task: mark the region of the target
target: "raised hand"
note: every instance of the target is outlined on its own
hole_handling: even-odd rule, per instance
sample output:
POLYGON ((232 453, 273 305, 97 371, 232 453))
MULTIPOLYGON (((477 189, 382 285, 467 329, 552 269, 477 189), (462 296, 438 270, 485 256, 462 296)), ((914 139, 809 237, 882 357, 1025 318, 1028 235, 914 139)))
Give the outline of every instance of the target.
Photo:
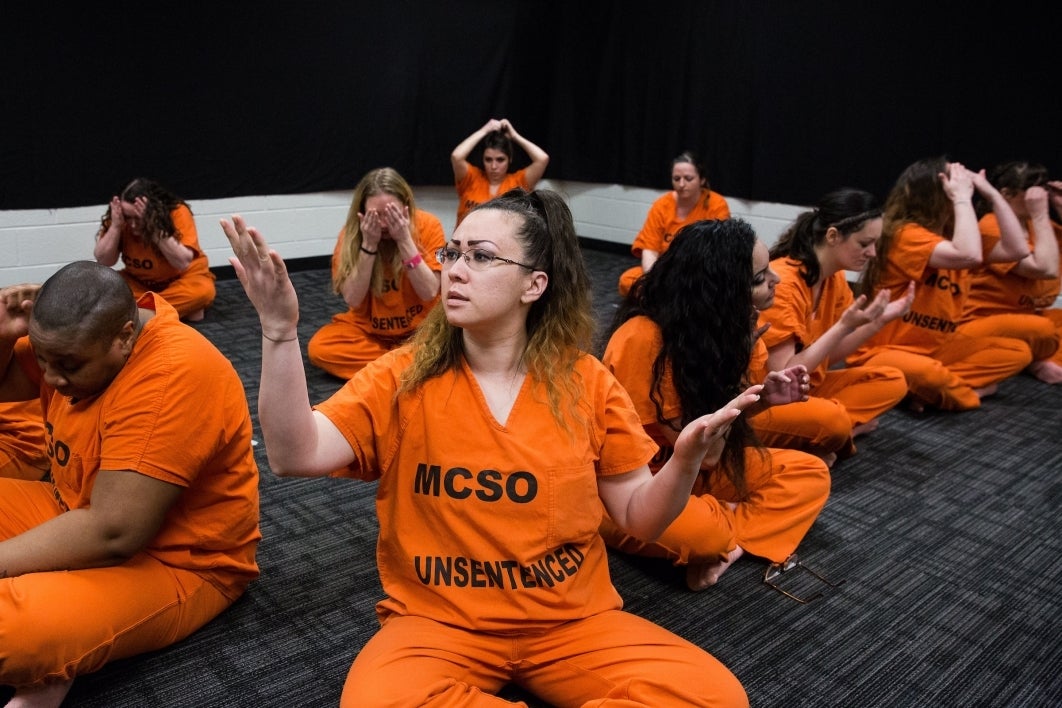
POLYGON ((794 402, 807 401, 809 397, 810 385, 810 379, 805 365, 796 365, 780 371, 772 371, 768 373, 763 382, 760 396, 763 406, 785 405, 794 402))
MULTIPOLYGON (((910 281, 904 295, 889 302, 882 312, 878 321, 884 325, 908 313, 915 298, 915 281, 910 281)), ((876 299, 881 298, 883 294, 887 301, 888 295, 888 291, 883 290, 876 299)))
POLYGON ((748 388, 721 408, 713 413, 698 418, 684 427, 677 437, 674 446, 674 456, 694 466, 699 466, 703 462, 711 466, 717 464, 725 447, 727 435, 733 422, 741 413, 757 403, 760 399, 761 385, 755 385, 748 388))
POLYGON ((960 163, 948 163, 947 170, 939 174, 944 191, 952 202, 970 201, 974 192, 973 174, 960 163))
POLYGON ((383 227, 381 237, 390 239, 398 243, 406 242, 412 239, 408 206, 398 204, 394 202, 388 202, 382 214, 377 215, 383 227))
POLYGON ((0 288, 0 340, 12 341, 27 334, 28 330, 28 324, 33 304, 40 288, 40 284, 21 284, 0 288))
POLYGON ((240 282, 259 315, 264 336, 275 341, 285 340, 295 336, 299 313, 297 296, 283 261, 277 252, 269 248, 261 234, 254 227, 248 227, 241 216, 234 215, 231 222, 222 218, 221 226, 235 255, 229 259, 240 282))

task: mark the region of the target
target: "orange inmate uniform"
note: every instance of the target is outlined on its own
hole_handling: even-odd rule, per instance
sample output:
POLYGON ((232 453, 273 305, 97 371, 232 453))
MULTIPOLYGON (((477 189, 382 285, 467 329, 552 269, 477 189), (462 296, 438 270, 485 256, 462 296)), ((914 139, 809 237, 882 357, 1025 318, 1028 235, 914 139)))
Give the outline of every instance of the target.
POLYGON ((191 634, 231 604, 258 573, 255 557, 259 534, 258 475, 251 444, 251 421, 242 383, 229 361, 195 330, 179 322, 177 312, 154 292, 139 299, 140 308, 155 309, 156 315, 145 324, 124 367, 104 391, 90 399, 74 400, 59 395, 44 382, 27 339, 16 343, 17 362, 41 387, 52 472, 48 481, 0 480, 0 539, 9 539, 57 516, 88 507, 97 472, 129 470, 184 488, 152 542, 132 559, 113 567, 32 573, 0 579, 0 684, 26 687, 95 671, 109 661, 163 648, 191 634))
POLYGON ((210 306, 215 298, 215 276, 209 269, 207 258, 200 248, 193 216, 188 206, 180 205, 170 213, 176 231, 175 236, 181 244, 195 251, 195 256, 187 269, 182 272, 173 267, 157 249, 138 238, 127 228, 123 230, 119 247, 124 268, 119 271, 130 285, 135 297, 140 297, 149 291, 159 294, 174 307, 182 318, 192 313, 210 306))
MULTIPOLYGON (((830 368, 838 362, 824 361, 810 372, 810 397, 808 401, 772 407, 750 420, 763 443, 769 446, 802 449, 819 455, 834 452, 841 456, 854 451, 851 435, 853 427, 873 420, 900 402, 907 393, 907 383, 901 370, 886 366, 870 366, 830 368)), ((793 340, 797 353, 812 344, 838 322, 855 298, 842 270, 822 282, 818 301, 800 273, 803 264, 787 257, 772 260, 771 267, 780 277, 772 306, 760 314, 761 323, 771 323, 760 340, 767 350, 793 340)), ((762 376, 752 379, 762 383, 762 376)))
POLYGON ((916 282, 915 299, 909 313, 889 323, 862 345, 848 360, 849 365, 877 365, 892 366, 904 372, 911 394, 921 402, 946 410, 964 410, 978 407, 981 400, 974 390, 1003 380, 1021 371, 1032 361, 1029 347, 1021 341, 1004 337, 972 337, 958 331, 966 295, 969 291, 970 270, 938 269, 928 265, 933 249, 945 238, 913 223, 907 223, 899 229, 885 264, 880 287, 889 290, 893 298, 901 296, 911 280, 916 282))
POLYGON ((727 668, 701 649, 658 626, 621 610, 622 600, 611 583, 605 546, 597 532, 603 509, 597 497, 597 477, 636 470, 653 456, 655 446, 642 430, 625 392, 595 358, 584 354, 575 367, 581 390, 578 404, 582 420, 567 412, 565 431, 550 412, 544 387, 526 377, 506 422, 495 420, 467 364, 426 381, 417 390, 396 395, 400 376, 412 360, 411 349, 402 346, 371 363, 317 409, 336 425, 354 450, 354 463, 335 475, 378 481, 376 506, 379 522, 377 561, 385 598, 376 606, 381 628, 354 660, 340 701, 344 707, 387 705, 509 705, 490 696, 511 680, 554 705, 585 705, 598 699, 627 699, 629 705, 748 705, 744 690, 727 668))
MULTIPOLYGON (((370 362, 399 345, 409 337, 439 299, 437 295, 429 301, 422 300, 416 292, 407 274, 403 272, 395 274, 388 269, 384 293, 377 295, 370 291, 359 306, 334 316, 331 321, 316 332, 307 345, 307 353, 311 363, 340 378, 348 379, 370 362)), ((440 272, 441 268, 434 253, 445 244, 445 235, 440 220, 428 212, 417 210, 414 224, 415 234, 423 260, 435 272, 440 272)), ((334 276, 338 267, 345 234, 341 229, 332 258, 332 272, 334 276)))
MULTIPOLYGON (((1002 336, 1024 340, 1031 348, 1034 362, 1050 358, 1062 366, 1062 350, 1058 349, 1062 331, 1062 309, 1052 307, 1060 294, 1060 278, 1046 279, 1031 279, 1013 273, 1015 262, 987 264, 973 273, 970 293, 963 312, 963 323, 958 330, 971 336, 1002 336)), ((988 238, 1000 239, 1000 229, 995 215, 990 213, 981 218, 980 225, 982 234, 988 238)), ((1052 222, 1056 238, 1062 247, 1062 225, 1052 222)), ((1033 250, 1035 245, 1030 238, 1029 247, 1033 250)), ((1026 224, 1027 231, 1031 233, 1031 224, 1026 224)))
POLYGON ((526 178, 526 169, 522 169, 515 172, 508 173, 503 179, 496 192, 492 195, 489 181, 482 169, 473 165, 469 165, 468 171, 463 179, 455 183, 458 199, 456 225, 460 224, 467 214, 476 206, 517 187, 530 191, 526 178))
POLYGON ((45 449, 43 416, 39 398, 26 401, 6 402, 0 403, 0 477, 4 477, 29 480, 40 480, 50 468, 45 449))
MULTIPOLYGON (((750 554, 779 563, 792 554, 820 512, 828 497, 830 485, 829 469, 820 458, 797 450, 747 448, 745 458, 748 497, 742 500, 728 480, 707 470, 702 472, 685 509, 656 542, 648 543, 625 534, 606 517, 600 529, 608 545, 629 553, 667 558, 678 564, 714 562, 739 545, 750 554), (734 511, 729 508, 726 502, 741 502, 734 511)), ((673 452, 661 431, 656 406, 652 398, 652 365, 662 345, 659 327, 647 317, 639 316, 627 321, 614 332, 603 355, 604 362, 630 394, 641 423, 658 444, 661 451, 651 464, 655 471, 673 452)), ((666 374, 659 393, 662 416, 669 421, 682 418, 681 404, 670 378, 666 374)))
MULTIPOLYGON (((636 237, 631 247, 631 254, 640 259, 643 250, 650 250, 662 254, 667 250, 675 236, 683 227, 700 220, 722 220, 730 218, 729 207, 724 197, 713 191, 702 189, 700 198, 685 219, 678 219, 676 195, 673 191, 660 196, 651 206, 642 228, 636 237)), ((634 282, 642 275, 642 267, 639 265, 626 270, 621 276, 618 287, 620 295, 626 296, 634 282)))

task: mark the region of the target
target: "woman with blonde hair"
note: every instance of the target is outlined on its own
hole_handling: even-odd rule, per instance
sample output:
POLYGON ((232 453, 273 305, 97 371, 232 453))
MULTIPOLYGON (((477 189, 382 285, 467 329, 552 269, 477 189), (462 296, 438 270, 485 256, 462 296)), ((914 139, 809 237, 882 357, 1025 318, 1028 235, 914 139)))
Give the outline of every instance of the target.
POLYGON ((349 309, 336 315, 312 337, 308 344, 308 356, 312 363, 339 378, 348 379, 367 364, 405 341, 438 301, 440 268, 434 253, 446 240, 440 219, 425 211, 417 209, 412 189, 397 171, 388 166, 368 172, 356 186, 345 224, 340 232, 332 259, 333 289, 342 296, 349 309))

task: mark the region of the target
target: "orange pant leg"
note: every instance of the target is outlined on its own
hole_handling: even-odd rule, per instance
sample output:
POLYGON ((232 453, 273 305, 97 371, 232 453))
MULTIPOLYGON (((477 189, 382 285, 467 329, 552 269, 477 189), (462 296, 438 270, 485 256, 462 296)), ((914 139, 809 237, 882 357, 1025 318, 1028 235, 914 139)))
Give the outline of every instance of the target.
POLYGON ((970 337, 957 333, 936 351, 936 355, 944 365, 974 388, 979 388, 994 384, 1018 374, 1032 362, 1032 354, 1030 348, 1024 341, 1005 337, 970 337))
POLYGON ((908 388, 912 396, 922 404, 929 405, 945 410, 969 410, 981 406, 980 398, 971 384, 953 372, 941 362, 930 356, 892 347, 883 346, 876 348, 860 361, 862 366, 888 366, 902 371, 907 381, 908 388))
POLYGON ((685 508, 680 514, 654 542, 648 542, 629 535, 617 526, 606 513, 600 531, 607 545, 623 552, 647 557, 666 558, 678 565, 693 563, 715 562, 724 558, 727 552, 735 548, 734 515, 724 503, 709 494, 691 496, 685 508))
MULTIPOLYGON (((18 688, 38 686, 50 680, 64 680, 100 669, 106 662, 165 647, 187 636, 221 612, 231 601, 194 573, 168 567, 143 552, 124 564, 107 568, 35 573, 0 579, 0 684, 18 688)), ((10 538, 60 514, 49 483, 0 479, 0 540, 10 538)))
POLYGON ((639 265, 628 269, 621 274, 618 285, 619 294, 625 298, 634 283, 643 273, 643 268, 639 265))
POLYGON ((176 310, 182 319, 193 313, 210 307, 216 298, 215 277, 208 271, 204 273, 186 273, 171 283, 159 293, 176 310))
MULTIPOLYGON (((1051 321, 1060 337, 1060 342, 1062 342, 1062 309, 1048 309, 1042 314, 1051 321)), ((1062 345, 1051 358, 1054 362, 1062 366, 1062 345)))
MULTIPOLYGON (((750 448, 745 456, 748 497, 740 502, 734 512, 736 543, 750 554, 776 562, 782 561, 794 552, 827 501, 831 481, 829 469, 820 458, 801 451, 769 448, 765 456, 750 448)), ((712 490, 721 498, 730 500, 736 496, 728 483, 715 481, 712 490)))
POLYGON ((835 400, 842 404, 853 426, 864 424, 878 417, 898 404, 908 393, 907 383, 902 371, 893 367, 860 366, 829 370, 821 384, 812 391, 812 395, 835 400))
MULTIPOLYGON (((204 273, 195 273, 183 275, 161 291, 155 291, 174 308, 182 319, 190 314, 208 307, 213 304, 216 294, 215 279, 212 273, 208 271, 204 273)), ((141 283, 121 270, 119 272, 130 286, 136 298, 140 297, 148 291, 141 283)))
POLYGON ((644 619, 618 610, 560 624, 546 632, 508 635, 484 634, 418 617, 391 616, 358 655, 348 674, 341 701, 342 708, 389 705, 476 706, 508 706, 513 704, 492 695, 510 680, 554 706, 748 706, 747 697, 739 682, 725 666, 699 647, 644 619))
POLYGON ((738 544, 751 554, 777 562, 783 560, 793 552, 816 518, 827 500, 830 487, 830 471, 820 458, 800 451, 769 448, 761 451, 749 448, 745 456, 748 497, 741 501, 733 485, 714 474, 705 493, 694 494, 680 515, 655 542, 648 543, 626 535, 609 520, 602 526, 602 535, 610 546, 626 552, 653 557, 664 557, 677 564, 717 561, 738 544), (731 511, 726 502, 739 502, 736 510, 731 511))
POLYGON ((838 457, 849 457, 855 450, 852 440, 852 423, 844 406, 838 401, 813 395, 808 401, 796 402, 785 405, 772 407, 752 417, 750 423, 762 443, 767 447, 803 450, 819 456, 837 452, 838 457))
POLYGON ((28 480, 40 480, 49 469, 50 464, 45 449, 43 418, 39 398, 26 401, 0 403, 0 477, 28 480))
POLYGON ((977 318, 960 326, 957 330, 964 335, 977 338, 992 337, 1005 337, 1024 341, 1031 349, 1033 362, 1050 358, 1058 352, 1060 339, 1059 326, 1048 317, 1031 313, 1014 313, 991 315, 977 318))
POLYGON ((339 378, 348 380, 364 367, 396 346, 401 340, 383 340, 371 335, 356 324, 350 311, 335 315, 331 321, 319 329, 308 342, 307 349, 308 358, 312 364, 339 378))

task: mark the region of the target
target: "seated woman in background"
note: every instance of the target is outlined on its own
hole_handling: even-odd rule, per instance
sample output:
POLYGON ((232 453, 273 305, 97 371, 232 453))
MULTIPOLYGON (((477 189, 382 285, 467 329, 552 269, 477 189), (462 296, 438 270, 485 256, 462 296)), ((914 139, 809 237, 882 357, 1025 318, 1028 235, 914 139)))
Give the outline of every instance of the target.
MULTIPOLYGON (((1026 162, 1013 162, 995 167, 988 179, 1001 193, 1019 220, 1030 250, 1029 256, 1015 262, 989 264, 974 272, 959 331, 970 336, 1003 336, 1024 340, 1031 348, 1033 360, 1027 371, 1040 380, 1052 384, 1062 383, 1062 351, 1059 346, 1062 329, 1062 309, 1053 307, 1060 293, 1059 260, 1062 226, 1051 220, 1050 208, 1054 207, 1055 215, 1062 223, 1062 181, 1048 181, 1047 170, 1043 166, 1026 162)), ((983 237, 995 240, 1002 236, 996 213, 990 211, 982 216, 979 225, 983 237)))
POLYGON ((315 477, 331 475, 376 481, 377 556, 384 597, 375 610, 381 626, 356 657, 343 688, 342 707, 502 704, 488 697, 512 681, 552 705, 748 706, 747 696, 730 671, 701 648, 621 608, 598 527, 603 508, 629 533, 654 539, 683 508, 703 457, 715 461, 732 420, 757 400, 759 387, 741 391, 709 415, 692 420, 677 437, 674 456, 653 476, 647 465, 656 447, 644 433, 622 387, 586 349, 592 330, 589 281, 568 207, 556 192, 515 190, 473 209, 439 253, 445 297, 408 344, 371 363, 327 400, 311 408, 297 340, 298 301, 282 260, 239 216, 222 224, 236 255, 231 261, 261 319, 263 339, 259 414, 270 466, 276 474, 315 477))
POLYGON ((543 175, 549 162, 549 155, 540 147, 520 135, 508 119, 490 119, 479 129, 463 140, 451 153, 451 162, 458 199, 456 223, 460 224, 472 208, 514 188, 533 190, 543 175), (514 142, 522 148, 532 162, 525 168, 511 172, 514 142), (482 169, 471 164, 467 158, 481 141, 483 146, 482 153, 482 169))
POLYGON ((641 264, 625 271, 621 276, 618 288, 621 295, 626 295, 637 278, 650 270, 655 262, 668 248, 675 235, 685 226, 697 221, 709 219, 726 219, 730 217, 729 205, 722 196, 710 189, 706 169, 691 152, 685 151, 671 161, 672 190, 658 198, 652 205, 641 230, 637 235, 631 247, 631 253, 641 260, 641 264))
POLYGON ((386 166, 368 172, 356 186, 345 224, 339 234, 332 258, 333 289, 349 306, 348 311, 336 315, 309 340, 307 351, 310 362, 337 377, 348 379, 370 362, 404 342, 439 299, 440 266, 434 254, 446 242, 441 220, 428 212, 417 209, 412 190, 401 174, 386 166))
POLYGON ((894 299, 904 295, 914 280, 916 293, 909 313, 883 326, 847 359, 850 366, 892 366, 904 372, 910 393, 909 405, 916 412, 929 405, 942 410, 965 410, 979 407, 983 397, 995 392, 997 383, 1022 371, 1033 359, 1028 345, 1014 338, 967 336, 958 330, 969 287, 971 271, 983 262, 1016 261, 1029 254, 1019 223, 1002 195, 981 172, 972 172, 959 163, 934 158, 920 160, 904 169, 886 200, 882 238, 877 256, 865 269, 858 289, 869 298, 886 289, 894 299), (986 254, 971 199, 975 190, 991 203, 1004 236, 986 254))
POLYGON ((875 429, 878 417, 907 396, 907 383, 901 370, 885 366, 834 368, 883 325, 907 313, 914 295, 913 282, 903 295, 890 303, 888 290, 871 299, 864 295, 854 299, 845 271, 861 272, 874 253, 882 231, 882 210, 879 202, 866 191, 844 188, 825 195, 813 210, 802 213, 771 249, 771 267, 780 277, 771 306, 760 312, 761 323, 769 324, 760 338, 767 350, 767 370, 782 370, 798 364, 806 366, 811 376, 809 401, 773 408, 751 419, 753 427, 765 445, 807 450, 828 461, 854 453, 853 437, 875 429))
POLYGON ((123 267, 120 271, 137 298, 149 291, 159 294, 177 311, 181 319, 192 322, 202 320, 205 310, 215 300, 215 275, 210 271, 207 258, 200 247, 192 211, 186 202, 155 182, 138 177, 128 184, 119 196, 114 196, 102 218, 94 251, 96 261, 109 267, 122 260, 123 267))
MULTIPOLYGON (((744 220, 699 221, 681 230, 651 270, 637 281, 617 313, 603 361, 630 394, 641 423, 662 449, 651 465, 655 471, 670 458, 679 432, 691 421, 721 406, 748 385, 747 377, 754 334, 755 299, 764 300, 776 280, 770 279, 768 251, 744 220)), ((768 375, 759 403, 732 423, 719 461, 706 458, 682 514, 653 542, 638 539, 606 517, 600 530, 608 545, 626 552, 665 558, 686 567, 686 583, 691 590, 702 590, 716 583, 728 567, 746 552, 778 564, 791 555, 824 506, 830 490, 830 473, 822 459, 798 450, 761 449, 747 418, 765 407, 806 399, 808 376, 802 365, 768 375)))

